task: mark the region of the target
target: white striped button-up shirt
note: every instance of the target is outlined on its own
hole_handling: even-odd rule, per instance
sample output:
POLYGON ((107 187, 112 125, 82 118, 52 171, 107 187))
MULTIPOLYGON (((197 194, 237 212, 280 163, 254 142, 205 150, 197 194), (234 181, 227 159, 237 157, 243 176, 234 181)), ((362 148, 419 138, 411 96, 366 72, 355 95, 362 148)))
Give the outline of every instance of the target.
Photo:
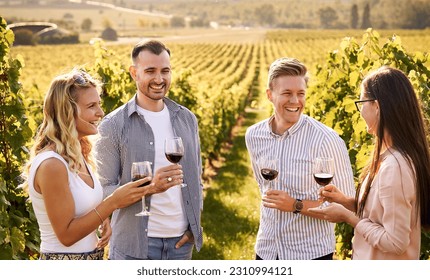
MULTIPOLYGON (((332 183, 338 187, 345 195, 352 196, 355 192, 353 176, 349 158, 345 143, 334 130, 306 115, 302 115, 297 123, 295 124, 282 135, 273 134, 270 124, 274 117, 262 121, 249 127, 245 137, 247 148, 251 158, 254 174, 260 188, 264 183, 257 164, 261 157, 269 155, 275 156, 280 159, 279 164, 279 175, 273 183, 272 188, 288 192, 291 197, 304 200, 318 200, 318 190, 320 186, 315 182, 312 172, 312 162, 317 157, 333 157, 335 162, 335 173, 332 183)), ((255 246, 256 254, 263 259, 277 259, 302 260, 318 258, 334 252, 335 246, 334 224, 326 221, 290 212, 285 212, 275 209, 267 208, 261 205, 260 210, 260 225, 255 246)))

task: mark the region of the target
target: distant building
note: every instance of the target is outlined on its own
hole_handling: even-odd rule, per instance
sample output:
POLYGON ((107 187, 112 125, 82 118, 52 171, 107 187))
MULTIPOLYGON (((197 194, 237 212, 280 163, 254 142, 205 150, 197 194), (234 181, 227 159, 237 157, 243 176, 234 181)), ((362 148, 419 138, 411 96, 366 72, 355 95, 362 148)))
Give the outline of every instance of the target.
POLYGON ((37 41, 49 43, 49 42, 54 43, 78 43, 79 40, 78 35, 71 32, 65 29, 59 28, 56 24, 48 22, 23 22, 10 24, 7 26, 15 33, 21 30, 28 30, 32 32, 37 41), (60 38, 53 41, 49 38, 60 38))
POLYGON ((28 30, 32 31, 34 35, 39 37, 42 38, 47 36, 51 36, 57 34, 65 35, 69 35, 70 33, 69 31, 62 29, 58 28, 57 24, 46 22, 20 22, 22 23, 17 23, 9 24, 8 27, 14 32, 25 29, 28 30))

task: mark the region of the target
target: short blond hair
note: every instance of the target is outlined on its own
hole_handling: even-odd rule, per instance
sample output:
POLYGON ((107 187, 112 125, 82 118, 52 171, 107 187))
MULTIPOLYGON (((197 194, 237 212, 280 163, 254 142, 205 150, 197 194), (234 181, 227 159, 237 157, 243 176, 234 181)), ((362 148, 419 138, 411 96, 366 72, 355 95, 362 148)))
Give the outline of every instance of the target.
POLYGON ((306 66, 298 60, 294 58, 283 57, 274 61, 270 66, 268 74, 268 79, 267 88, 272 89, 273 85, 273 80, 279 77, 284 76, 303 76, 307 85, 309 78, 306 66))

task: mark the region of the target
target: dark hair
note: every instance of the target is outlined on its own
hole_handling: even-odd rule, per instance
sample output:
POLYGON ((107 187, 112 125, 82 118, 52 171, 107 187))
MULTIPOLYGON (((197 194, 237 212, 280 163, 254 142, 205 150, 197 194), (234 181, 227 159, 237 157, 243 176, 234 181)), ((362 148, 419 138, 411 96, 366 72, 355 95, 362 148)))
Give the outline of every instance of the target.
POLYGON ((305 65, 295 58, 290 58, 285 57, 275 60, 270 66, 268 76, 268 82, 267 87, 272 89, 273 85, 273 80, 281 76, 304 76, 306 84, 308 82, 307 69, 305 65))
MULTIPOLYGON (((400 70, 385 66, 370 74, 363 80, 362 84, 365 94, 368 98, 377 100, 379 105, 379 123, 376 134, 375 147, 372 160, 361 175, 362 181, 368 172, 369 178, 365 188, 364 196, 357 210, 358 215, 361 216, 370 186, 379 168, 381 148, 384 140, 384 131, 390 135, 392 142, 392 147, 401 153, 415 172, 416 176, 416 187, 417 211, 420 211, 421 223, 424 226, 430 226, 430 162, 429 147, 426 136, 426 127, 418 99, 411 83, 407 76, 400 70)), ((357 190, 356 200, 358 200, 358 194, 361 190, 357 190)))
POLYGON ((169 55, 170 57, 170 49, 165 46, 162 42, 154 40, 143 40, 145 41, 141 41, 135 45, 132 51, 131 58, 134 63, 136 59, 141 51, 147 50, 154 54, 159 55, 164 51, 166 51, 169 55))

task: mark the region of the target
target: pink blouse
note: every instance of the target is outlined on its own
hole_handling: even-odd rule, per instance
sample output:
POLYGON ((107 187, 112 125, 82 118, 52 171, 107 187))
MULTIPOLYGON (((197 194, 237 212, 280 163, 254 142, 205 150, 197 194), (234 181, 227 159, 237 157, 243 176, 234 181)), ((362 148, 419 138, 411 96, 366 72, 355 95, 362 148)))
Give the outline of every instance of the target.
MULTIPOLYGON (((420 250, 421 232, 420 217, 416 210, 416 185, 415 172, 408 164, 405 158, 397 150, 389 149, 382 156, 382 161, 379 172, 375 177, 370 189, 363 213, 363 219, 356 225, 353 241, 353 260, 369 260, 373 259, 382 260, 390 260, 419 259, 420 250)), ((364 193, 360 192, 360 199, 364 193)))

